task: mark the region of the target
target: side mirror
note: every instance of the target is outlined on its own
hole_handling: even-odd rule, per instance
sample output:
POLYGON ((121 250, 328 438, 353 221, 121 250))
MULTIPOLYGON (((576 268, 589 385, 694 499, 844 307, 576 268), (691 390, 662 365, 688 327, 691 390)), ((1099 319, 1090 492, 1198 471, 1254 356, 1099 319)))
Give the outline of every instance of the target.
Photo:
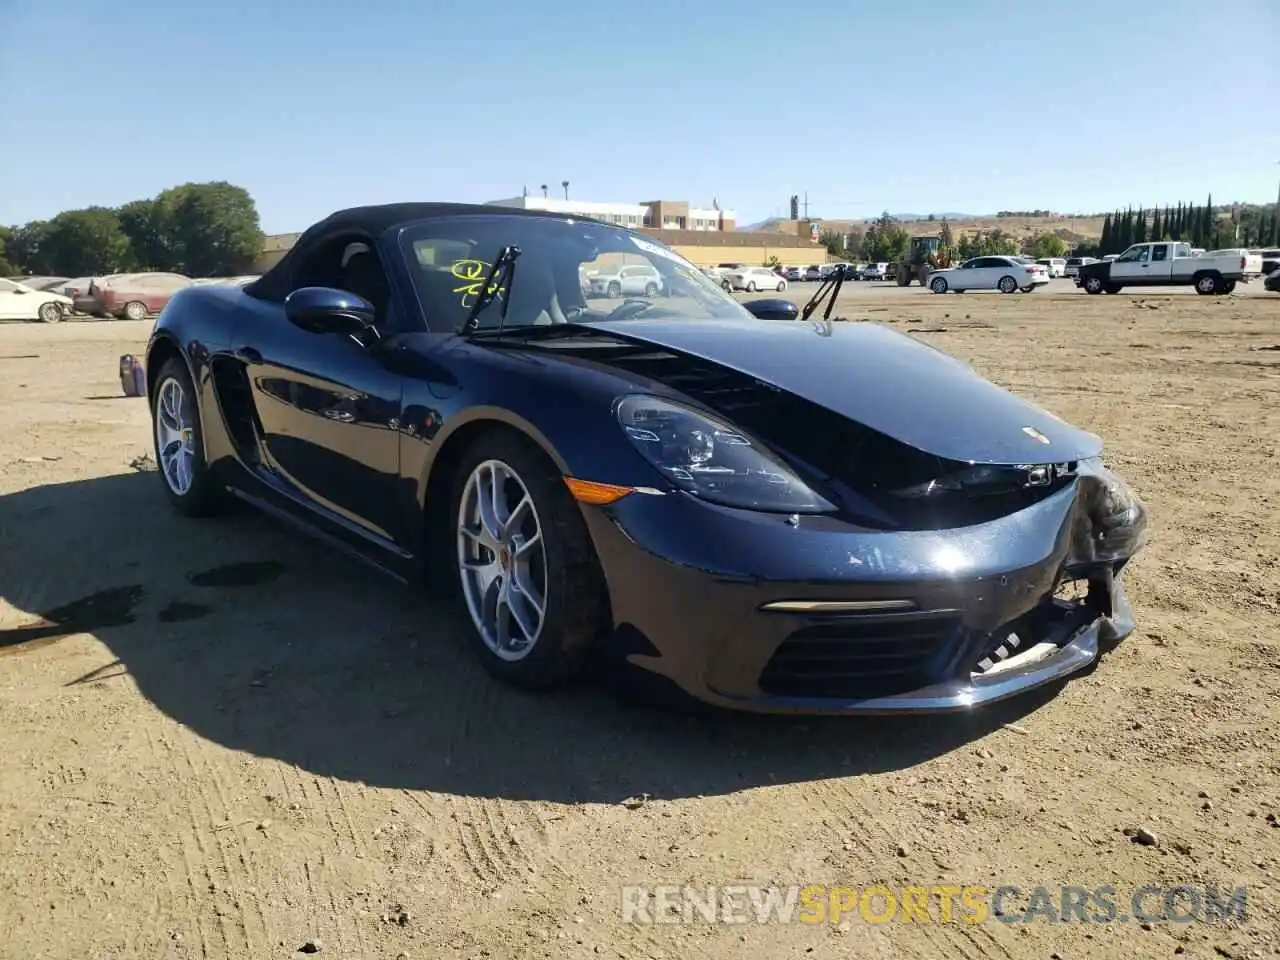
POLYGON ((288 294, 284 302, 286 316, 295 326, 312 333, 337 333, 359 336, 373 329, 376 319, 374 306, 363 298, 343 290, 325 287, 303 287, 288 294))
POLYGON ((789 300, 778 298, 768 298, 747 301, 742 304, 745 309, 759 319, 776 320, 796 320, 799 316, 799 309, 796 304, 789 300))

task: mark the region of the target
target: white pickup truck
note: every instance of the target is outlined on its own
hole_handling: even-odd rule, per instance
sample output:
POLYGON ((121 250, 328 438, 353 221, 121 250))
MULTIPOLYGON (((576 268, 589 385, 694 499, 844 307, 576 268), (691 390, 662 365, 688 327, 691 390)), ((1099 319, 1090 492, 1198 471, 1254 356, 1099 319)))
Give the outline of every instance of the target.
POLYGON ((1192 285, 1200 295, 1230 294, 1238 282, 1246 282, 1262 275, 1262 258, 1245 250, 1222 250, 1194 255, 1189 243, 1161 242, 1134 244, 1113 260, 1084 264, 1079 267, 1076 283, 1090 294, 1117 293, 1124 287, 1192 285))

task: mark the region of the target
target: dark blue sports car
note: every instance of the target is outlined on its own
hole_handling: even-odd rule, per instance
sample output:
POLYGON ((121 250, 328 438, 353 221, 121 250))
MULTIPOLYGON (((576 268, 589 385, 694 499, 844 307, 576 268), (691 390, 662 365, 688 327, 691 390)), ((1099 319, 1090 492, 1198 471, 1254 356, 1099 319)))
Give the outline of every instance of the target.
POLYGON ((955 710, 997 700, 1078 672, 1133 627, 1119 574, 1144 541, 1145 509, 1123 481, 1102 466, 1100 440, 997 387, 944 353, 877 324, 773 320, 775 302, 743 307, 686 260, 652 237, 587 219, 487 206, 406 204, 346 209, 310 227, 277 266, 246 287, 204 285, 179 292, 160 316, 148 345, 145 370, 163 491, 183 514, 207 514, 238 498, 289 521, 409 582, 427 576, 453 590, 473 626, 475 650, 492 673, 514 684, 541 688, 568 679, 598 655, 708 703, 759 711, 844 713, 955 710))

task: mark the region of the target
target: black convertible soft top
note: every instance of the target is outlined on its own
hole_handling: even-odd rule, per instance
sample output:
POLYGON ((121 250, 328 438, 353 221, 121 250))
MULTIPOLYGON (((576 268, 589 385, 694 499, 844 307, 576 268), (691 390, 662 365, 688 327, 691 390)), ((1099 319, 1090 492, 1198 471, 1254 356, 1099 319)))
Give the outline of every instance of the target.
MULTIPOLYGON (((244 287, 244 292, 259 299, 281 302, 292 289, 291 280, 294 263, 304 250, 322 238, 344 233, 359 234, 375 238, 391 227, 435 218, 465 215, 560 217, 565 216, 554 212, 492 205, 436 202, 413 202, 355 207, 337 211, 310 226, 276 264, 267 270, 259 279, 244 287)), ((573 219, 590 219, 576 216, 573 219)))

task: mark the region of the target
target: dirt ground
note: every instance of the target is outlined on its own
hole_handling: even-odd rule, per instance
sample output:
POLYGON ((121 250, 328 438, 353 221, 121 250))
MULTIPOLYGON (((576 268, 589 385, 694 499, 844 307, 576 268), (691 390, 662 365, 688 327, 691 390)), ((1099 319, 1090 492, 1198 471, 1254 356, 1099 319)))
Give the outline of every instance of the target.
POLYGON ((623 704, 596 686, 539 698, 495 686, 463 647, 454 614, 254 514, 203 523, 180 519, 166 506, 152 465, 146 402, 119 395, 117 355, 140 348, 151 324, 0 325, 0 958, 290 958, 301 948, 335 958, 712 957, 1057 958, 1280 957, 1280 353, 1280 297, 907 295, 858 291, 847 315, 890 324, 973 363, 982 373, 1107 439, 1110 461, 1149 502, 1152 541, 1127 575, 1139 628, 1090 675, 1000 710, 942 718, 792 720, 724 715, 694 719, 623 704), (1247 923, 895 923, 643 924, 622 920, 621 884, 818 884, 1115 885, 1121 902, 1143 884, 1248 887, 1247 923))

